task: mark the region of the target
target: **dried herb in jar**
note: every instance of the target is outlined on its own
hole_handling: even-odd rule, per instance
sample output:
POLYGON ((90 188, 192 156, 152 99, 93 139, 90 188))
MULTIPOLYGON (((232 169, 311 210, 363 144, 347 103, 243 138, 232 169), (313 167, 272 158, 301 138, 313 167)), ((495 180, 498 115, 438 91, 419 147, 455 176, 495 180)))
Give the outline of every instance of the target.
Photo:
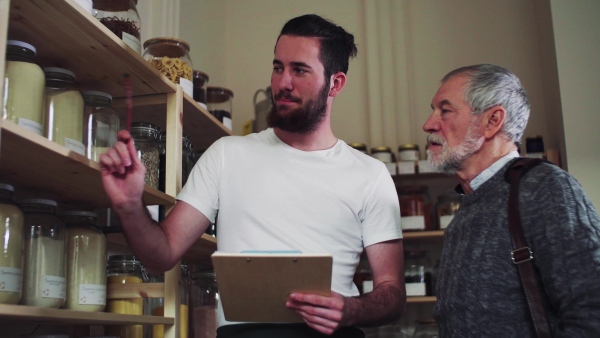
POLYGON ((115 34, 120 38, 123 39, 123 32, 127 33, 134 36, 139 39, 140 37, 140 29, 137 25, 135 21, 128 19, 119 18, 115 16, 111 17, 107 17, 99 19, 100 22, 108 28, 115 34))

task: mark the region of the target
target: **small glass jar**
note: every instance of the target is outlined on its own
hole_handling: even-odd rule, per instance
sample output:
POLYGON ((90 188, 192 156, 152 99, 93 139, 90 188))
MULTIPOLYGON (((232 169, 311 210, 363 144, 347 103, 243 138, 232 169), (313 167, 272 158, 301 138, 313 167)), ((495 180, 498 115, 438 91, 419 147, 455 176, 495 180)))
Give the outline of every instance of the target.
POLYGON ((105 26, 121 39, 127 45, 139 54, 141 54, 141 45, 140 41, 141 33, 141 22, 139 14, 137 10, 137 0, 93 0, 94 16, 105 26))
POLYGON ((206 91, 206 84, 209 80, 208 74, 198 70, 193 70, 193 87, 194 85, 193 96, 194 100, 205 108, 207 108, 206 91))
POLYGON ((109 148, 113 147, 117 140, 117 135, 120 128, 120 121, 118 113, 112 106, 112 97, 110 94, 98 91, 84 91, 83 94, 85 104, 84 111, 84 119, 85 123, 84 136, 84 140, 87 158, 98 162, 100 155, 106 153, 109 148))
POLYGON ((419 148, 417 144, 403 144, 398 147, 398 161, 418 161, 420 157, 419 152, 419 148))
POLYGON ((3 110, 2 114, 3 118, 11 121, 39 135, 43 135, 44 117, 45 78, 43 70, 35 61, 36 51, 35 47, 22 41, 12 40, 8 40, 6 48, 6 59, 5 80, 3 110))
POLYGON ((406 296, 429 296, 433 294, 432 285, 432 267, 426 251, 422 250, 408 250, 404 252, 405 266, 405 276, 406 296))
POLYGON ((159 143, 160 131, 158 127, 150 123, 144 122, 135 122, 131 124, 130 131, 139 157, 146 168, 145 183, 148 185, 157 189, 159 188, 159 143))
POLYGON ((223 123, 224 126, 230 130, 232 130, 232 102, 234 95, 233 91, 229 89, 220 87, 207 87, 207 106, 210 113, 223 123))
POLYGON ((14 188, 12 185, 0 183, 0 236, 1 240, 0 245, 0 304, 18 304, 21 299, 23 276, 23 256, 24 216, 22 211, 12 199, 14 188))
POLYGON ((362 143, 349 143, 348 145, 353 148, 359 151, 360 151, 365 154, 368 154, 368 149, 366 144, 362 143))
POLYGON ((106 237, 102 230, 96 226, 97 215, 93 212, 81 211, 69 211, 63 213, 61 217, 67 227, 67 296, 65 304, 66 309, 82 311, 103 311, 106 304, 106 237))
POLYGON ((428 186, 422 185, 408 185, 406 186, 399 186, 397 189, 399 200, 401 216, 402 231, 414 231, 433 230, 431 210, 431 205, 428 186))
POLYGON ((45 199, 24 199, 17 202, 24 212, 25 244, 24 256, 25 262, 24 287, 21 304, 46 308, 59 308, 63 306, 66 296, 67 281, 66 277, 65 248, 66 229, 64 224, 56 214, 57 201, 45 199))
POLYGON ((461 195, 452 190, 450 190, 438 196, 438 200, 436 204, 436 210, 437 222, 438 228, 442 230, 446 229, 454 217, 454 216, 459 209, 461 204, 461 195))
POLYGON ((154 66, 159 71, 173 82, 181 85, 185 93, 192 97, 194 96, 193 73, 193 67, 190 55, 190 45, 185 41, 180 39, 161 37, 146 40, 143 45, 144 51, 142 56, 154 66))
POLYGON ((67 69, 52 67, 43 68, 46 76, 45 122, 45 132, 48 139, 66 147, 71 150, 85 156, 84 135, 83 130, 84 124, 83 120, 84 100, 80 91, 75 88, 75 74, 67 69))
MULTIPOLYGON (((127 255, 113 255, 108 258, 107 267, 107 286, 109 289, 111 284, 138 284, 146 282, 147 280, 140 261, 135 256, 127 255)), ((124 314, 143 315, 143 298, 116 298, 107 300, 106 308, 106 312, 124 314)), ((107 326, 105 330, 105 334, 118 336, 122 338, 143 338, 143 325, 124 325, 120 326, 107 326)))
POLYGON ((378 147, 373 147, 371 150, 371 156, 385 163, 389 163, 394 162, 394 157, 390 147, 384 146, 376 146, 378 147))
POLYGON ((200 270, 192 272, 193 285, 191 295, 191 304, 192 308, 191 317, 191 337, 215 338, 216 334, 218 318, 218 289, 215 272, 208 270, 200 270))

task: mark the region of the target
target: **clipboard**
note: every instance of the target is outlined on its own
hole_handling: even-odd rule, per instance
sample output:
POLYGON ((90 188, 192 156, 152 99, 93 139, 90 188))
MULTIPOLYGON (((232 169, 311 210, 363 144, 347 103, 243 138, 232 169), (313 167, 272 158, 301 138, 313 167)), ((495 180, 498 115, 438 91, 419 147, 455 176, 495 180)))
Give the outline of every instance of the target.
POLYGON ((232 253, 225 253, 215 252, 211 256, 219 290, 219 295, 226 321, 251 322, 268 322, 272 323, 283 322, 292 323, 303 322, 301 316, 294 311, 287 308, 285 304, 291 292, 302 292, 329 295, 331 287, 333 256, 328 254, 232 253))

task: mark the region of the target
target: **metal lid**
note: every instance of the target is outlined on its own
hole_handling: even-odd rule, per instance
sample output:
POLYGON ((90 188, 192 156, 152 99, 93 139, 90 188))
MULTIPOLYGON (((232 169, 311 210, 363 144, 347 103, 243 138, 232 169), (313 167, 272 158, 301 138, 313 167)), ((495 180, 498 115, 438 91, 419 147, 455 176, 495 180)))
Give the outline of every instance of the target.
POLYGON ((379 146, 371 148, 371 153, 386 152, 390 152, 391 154, 391 148, 386 146, 379 146))
POLYGON ((109 99, 112 103, 112 95, 109 94, 105 92, 99 91, 83 91, 82 94, 84 96, 84 100, 86 97, 103 97, 109 99))
POLYGON ((141 263, 136 256, 132 255, 112 255, 108 257, 107 263, 129 263, 137 265, 141 265, 141 263))
POLYGON ((131 130, 147 131, 151 131, 156 132, 160 130, 161 129, 157 126, 151 123, 147 122, 132 122, 131 125, 131 130))
POLYGON ((47 205, 55 207, 57 206, 57 202, 53 200, 47 199, 29 198, 25 198, 27 199, 20 199, 16 201, 17 204, 22 205, 28 204, 29 205, 33 205, 31 204, 38 205, 47 205))
POLYGON ((45 67, 43 69, 46 75, 48 76, 48 74, 60 74, 69 76, 73 78, 74 79, 76 78, 75 73, 69 70, 63 68, 55 67, 45 67))
POLYGON ((403 144, 398 147, 398 151, 411 150, 419 150, 419 146, 416 144, 403 144))
POLYGON ((7 190, 13 192, 14 192, 14 186, 13 186, 9 184, 4 183, 0 183, 0 189, 7 190))
POLYGON ((28 43, 22 41, 16 40, 7 40, 7 45, 17 46, 25 48, 30 50, 36 53, 36 48, 32 45, 28 43))
POLYGON ((353 148, 359 150, 367 150, 367 145, 363 143, 355 142, 353 143, 349 143, 348 145, 353 148))
POLYGON ((66 211, 61 214, 61 217, 80 216, 86 217, 90 217, 97 218, 97 214, 95 212, 83 211, 66 211))

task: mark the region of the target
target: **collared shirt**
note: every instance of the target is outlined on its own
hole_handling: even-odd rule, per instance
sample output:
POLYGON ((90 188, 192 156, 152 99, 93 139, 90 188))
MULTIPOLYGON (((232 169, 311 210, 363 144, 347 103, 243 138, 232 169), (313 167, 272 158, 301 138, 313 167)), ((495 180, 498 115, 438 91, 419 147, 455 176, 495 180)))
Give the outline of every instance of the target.
POLYGON ((470 186, 473 192, 474 191, 485 182, 493 176, 507 163, 512 159, 520 156, 516 150, 511 152, 499 159, 494 163, 479 174, 470 182, 470 186))

